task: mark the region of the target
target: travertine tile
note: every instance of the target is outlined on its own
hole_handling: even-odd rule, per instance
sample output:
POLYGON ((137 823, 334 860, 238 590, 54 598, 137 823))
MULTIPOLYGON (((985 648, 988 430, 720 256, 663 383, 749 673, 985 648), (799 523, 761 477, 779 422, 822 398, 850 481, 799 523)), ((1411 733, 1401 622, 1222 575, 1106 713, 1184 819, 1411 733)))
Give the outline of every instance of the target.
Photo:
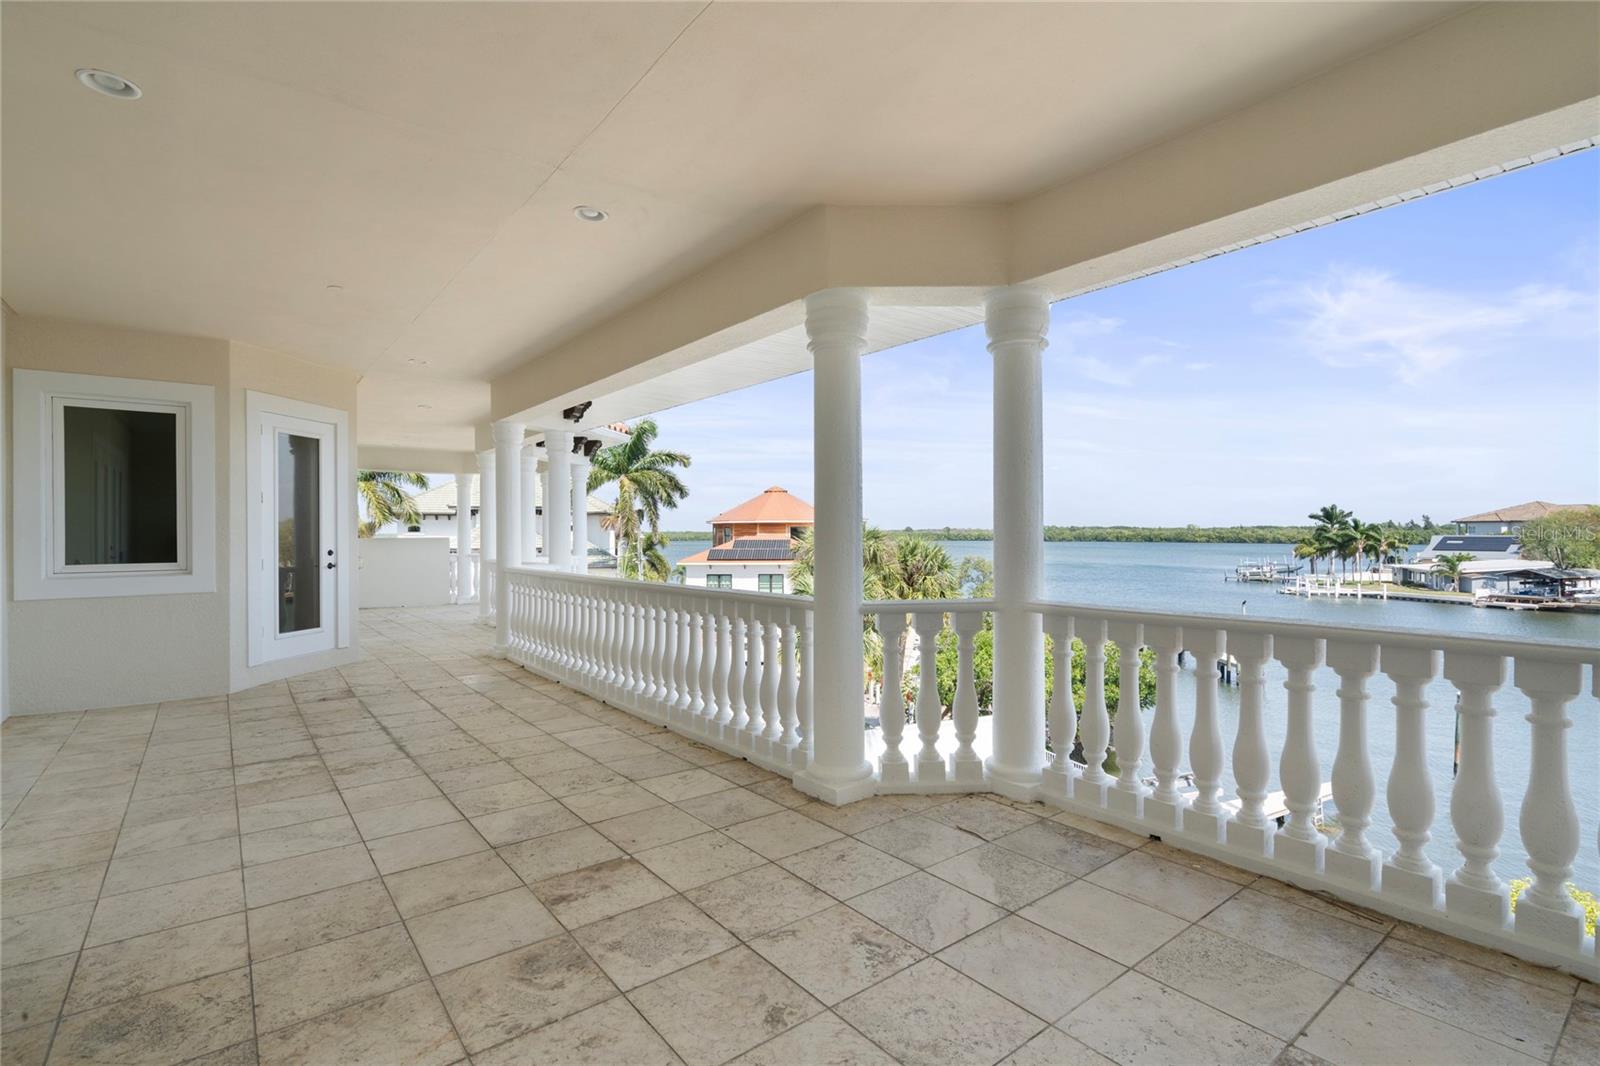
POLYGON ((707 832, 711 827, 673 806, 661 806, 596 823, 594 828, 624 849, 634 853, 707 832))
POLYGON ((5 878, 0 884, 0 911, 8 918, 78 903, 92 902, 97 898, 108 864, 101 862, 5 878))
POLYGON ((912 1066, 952 1066, 975 1062, 994 1063, 1018 1048, 1045 1027, 1042 1022, 938 960, 928 958, 853 997, 835 1008, 839 1016, 899 1061, 912 1066))
POLYGON ((746 947, 740 946, 661 978, 628 993, 631 1002, 688 1066, 709 1066, 723 1062, 787 1030, 820 1012, 822 1007, 801 988, 746 947), (727 1019, 739 1019, 738 1024, 728 1025, 727 1019))
POLYGON ((265 906, 282 900, 376 877, 377 872, 363 844, 352 845, 245 868, 244 875, 245 893, 251 908, 265 906))
POLYGON ((834 1005, 925 957, 921 949, 841 903, 754 939, 749 946, 824 1004, 834 1005))
POLYGON ((474 1054, 615 996, 616 988, 573 940, 565 934, 456 970, 437 979, 435 984, 466 1048, 474 1054))
POLYGON ((489 845, 466 820, 385 837, 368 842, 367 848, 380 873, 387 874, 488 849, 489 845))
POLYGON ((1187 922, 1081 880, 1072 883, 1019 911, 1020 916, 1126 965, 1133 965, 1187 927, 1187 922))
POLYGON ((536 895, 569 930, 672 895, 673 890, 638 862, 624 858, 611 860, 537 882, 532 886, 536 895))
POLYGON ((57 1025, 52 1021, 6 1032, 3 1049, 6 1066, 43 1066, 57 1025))
POLYGON ((800 1024, 733 1060, 731 1066, 793 1066, 802 1062, 808 1066, 895 1066, 895 1060, 830 1012, 824 1012, 800 1024))
POLYGON ((80 959, 64 1009, 70 1014, 105 1006, 118 1001, 242 967, 249 962, 244 914, 236 913, 84 950, 80 959))
POLYGON ((1459 1066, 1530 1066, 1541 1059, 1524 1055, 1497 1043, 1456 1028, 1359 989, 1348 987, 1341 990, 1295 1043, 1296 1047, 1338 1066, 1382 1063, 1386 1066, 1438 1066, 1441 1062, 1459 1066))
POLYGON ((725 928, 742 939, 749 939, 833 906, 835 901, 832 897, 775 865, 768 863, 741 873, 694 888, 685 893, 686 897, 725 928))
POLYGON ((622 851, 592 828, 581 827, 496 849, 501 858, 527 883, 531 884, 625 856, 622 851))
POLYGON ((1125 854, 1128 849, 1097 835, 1052 821, 1040 822, 996 839, 998 845, 1064 871, 1076 877, 1081 877, 1125 854))
POLYGON ((515 888, 523 882, 495 852, 479 852, 468 855, 387 875, 382 879, 400 913, 408 918, 515 888))
POLYGON ((421 982, 261 1036, 260 1063, 264 1066, 296 1066, 307 1063, 368 1063, 376 1065, 402 1062, 419 1066, 443 1066, 463 1060, 465 1053, 430 982, 421 982))
MULTIPOLYGON (((1113 1062, 1058 1029, 1049 1027, 1002 1061, 998 1066, 1116 1066, 1113 1062)), ((1291 1066, 1279 1059, 1280 1066, 1291 1066)))
POLYGON ((915 866, 930 866, 983 844, 983 839, 919 815, 912 815, 868 829, 856 836, 858 840, 915 866))
POLYGON ((410 934, 430 973, 436 975, 542 940, 561 932, 561 926, 527 888, 519 887, 505 892, 480 898, 408 919, 407 924, 410 934))
POLYGON ((416 983, 428 976, 402 925, 394 924, 255 963, 253 977, 257 1030, 265 1033, 416 983))
POLYGON ((249 970, 243 969, 205 978, 64 1018, 51 1049, 51 1062, 88 1063, 180 1062, 247 1041, 252 1037, 249 970))
POLYGON ((935 952, 1004 917, 1006 911, 924 871, 919 871, 899 880, 853 898, 849 905, 928 952, 935 952))
POLYGON ((1139 1066, 1178 1062, 1224 1066, 1245 1066, 1271 1063, 1283 1048, 1283 1042, 1142 975, 1129 972, 1069 1014, 1058 1026, 1067 1034, 1116 1062, 1139 1066))
POLYGON ((497 847, 545 836, 581 826, 583 821, 559 802, 547 800, 529 805, 513 808, 475 817, 471 823, 491 845, 497 847))
POLYGON ((110 859, 117 840, 117 831, 94 832, 43 843, 19 843, 8 837, 4 842, 4 873, 7 880, 24 875, 106 861, 110 859))
POLYGON ((684 891, 733 874, 765 864, 766 860, 741 844, 718 831, 711 831, 672 843, 638 852, 635 858, 676 890, 684 891))
MULTIPOLYGON (((663 799, 674 802, 712 794, 736 787, 733 783, 704 769, 689 768, 673 773, 639 780, 639 785, 663 799)), ((658 754, 656 758, 668 758, 658 754)))
POLYGON ((597 789, 563 795, 560 802, 585 822, 594 823, 662 805, 665 801, 661 797, 630 782, 624 781, 597 789))
POLYGON ((965 796, 930 809, 924 814, 927 818, 991 841, 1021 830, 1038 821, 1037 816, 1016 809, 982 796, 965 796))
POLYGON ((681 1066, 679 1059, 624 997, 617 996, 478 1054, 472 1059, 477 1066, 526 1066, 533 1063, 571 1066, 681 1066))
POLYGON ((95 909, 85 946, 90 947, 243 910, 244 895, 239 872, 235 870, 113 896, 102 896, 95 909))
POLYGON ((374 878, 248 910, 251 956, 259 961, 296 951, 398 921, 399 917, 382 883, 374 878))
POLYGON ((1166 985, 1285 1040, 1291 1040, 1339 988, 1339 982, 1284 959, 1258 951, 1243 942, 1194 925, 1142 961, 1136 969, 1166 985))
POLYGON ((713 827, 725 828, 734 824, 781 812, 785 807, 756 793, 752 790, 735 788, 677 802, 677 807, 713 827))
POLYGON ((855 834, 904 816, 906 810, 891 796, 876 796, 843 806, 837 806, 813 800, 793 807, 797 812, 843 833, 855 834))
POLYGON ((1146 854, 1142 851, 1133 851, 1085 875, 1087 881, 1190 921, 1199 919, 1239 890, 1239 884, 1146 854))
POLYGON ((463 816, 470 818, 542 802, 551 798, 545 790, 517 774, 507 766, 507 770, 513 775, 512 779, 467 790, 450 793, 450 800, 463 816))
POLYGON ((261 804, 240 809, 238 821, 239 831, 246 834, 340 816, 347 811, 338 792, 327 792, 261 804))
POLYGON ((619 988, 625 991, 735 946, 738 940, 682 897, 677 895, 576 929, 573 936, 619 988))
POLYGON ((730 836, 766 858, 775 860, 840 839, 843 834, 794 811, 785 810, 780 812, 729 826, 725 831, 730 836))
POLYGON ((1041 1018, 1054 1022, 1125 972, 1123 966, 1013 914, 940 951, 937 958, 1041 1018))
POLYGON ((368 840, 460 820, 463 814, 445 797, 433 797, 362 811, 353 816, 362 839, 368 840))
POLYGON ((1072 877, 1064 871, 1035 861, 1019 853, 991 844, 986 844, 928 867, 929 872, 1007 910, 1018 909, 1067 883, 1072 877))
POLYGON ((1552 1066, 1578 1066, 1600 1060, 1600 1004, 1580 999, 1574 1002, 1555 1054, 1552 1059, 1552 1066))
POLYGON ((1245 889, 1231 898, 1201 920, 1202 926, 1246 942, 1257 949, 1298 963, 1337 980, 1347 979, 1383 938, 1382 932, 1366 928, 1245 889))
POLYGON ((76 952, 28 962, 7 963, 0 972, 0 1031, 5 1034, 4 1042, 8 1044, 14 1031, 54 1020, 61 1009, 78 959, 76 952))

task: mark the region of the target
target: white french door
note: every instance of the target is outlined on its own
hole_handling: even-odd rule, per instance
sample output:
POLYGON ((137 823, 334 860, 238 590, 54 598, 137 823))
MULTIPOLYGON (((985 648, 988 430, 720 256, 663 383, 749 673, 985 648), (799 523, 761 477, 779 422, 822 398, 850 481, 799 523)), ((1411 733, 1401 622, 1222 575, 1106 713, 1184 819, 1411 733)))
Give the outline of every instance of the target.
POLYGON ((339 411, 253 393, 249 398, 250 468, 250 661, 252 665, 330 651, 348 643, 343 569, 340 493, 345 415, 339 411))

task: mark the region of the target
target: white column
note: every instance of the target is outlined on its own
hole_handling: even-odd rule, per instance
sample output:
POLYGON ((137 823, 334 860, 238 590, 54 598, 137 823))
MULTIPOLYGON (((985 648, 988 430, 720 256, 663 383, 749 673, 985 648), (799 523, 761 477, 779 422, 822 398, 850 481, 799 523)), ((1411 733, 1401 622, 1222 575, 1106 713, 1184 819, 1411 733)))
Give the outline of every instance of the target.
POLYGON ((526 425, 518 421, 504 420, 492 424, 496 455, 496 467, 500 474, 496 481, 496 537, 498 553, 496 577, 496 654, 504 656, 508 649, 511 620, 508 591, 508 568, 521 565, 520 465, 526 425))
POLYGON ((1368 745, 1367 708, 1369 699, 1366 687, 1369 678, 1378 670, 1379 647, 1372 643, 1329 640, 1326 646, 1326 661, 1339 677, 1340 725, 1338 746, 1331 772, 1332 798, 1337 809, 1340 833, 1324 851, 1324 869, 1330 878, 1374 891, 1379 884, 1382 856, 1366 838, 1376 797, 1376 783, 1368 745))
POLYGON ((1435 812, 1435 794, 1427 763, 1426 716, 1428 705, 1425 688, 1439 670, 1440 653, 1424 648, 1385 646, 1381 652, 1381 669, 1394 682, 1395 732, 1394 755, 1386 790, 1389 812, 1399 849, 1383 864, 1380 883, 1383 893, 1426 907, 1437 907, 1442 901, 1442 873, 1426 854, 1435 812))
POLYGON ((549 564, 558 569, 571 569, 571 539, 567 532, 571 517, 570 463, 568 459, 572 444, 570 432, 548 429, 545 433, 547 470, 547 492, 545 505, 546 555, 549 564))
POLYGON ((1444 675, 1459 691, 1460 765, 1451 794, 1450 813, 1463 863, 1445 882, 1446 908, 1451 914, 1476 918, 1501 928, 1508 922, 1510 912, 1507 887, 1493 869, 1504 827, 1503 807, 1495 773, 1493 723, 1496 714, 1492 694, 1504 684, 1507 663, 1500 655, 1478 655, 1448 650, 1444 659, 1444 675))
MULTIPOLYGON (((814 367, 814 489, 816 496, 814 610, 812 749, 809 765, 795 777, 796 788, 835 804, 849 803, 873 793, 872 767, 865 757, 861 599, 863 594, 860 362, 866 343, 869 304, 862 290, 836 289, 809 296, 806 305, 806 325, 814 367)), ((806 676, 813 675, 812 662, 805 663, 806 676)))
POLYGON ((541 561, 549 562, 550 541, 548 520, 549 516, 549 464, 542 448, 536 464, 536 503, 539 513, 537 517, 536 532, 538 540, 538 553, 541 561))
POLYGON ((587 482, 590 469, 589 459, 580 452, 572 457, 571 470, 572 570, 578 573, 587 573, 588 547, 587 482))
POLYGON ((538 448, 532 443, 524 443, 521 450, 520 466, 521 544, 521 558, 524 563, 530 563, 536 560, 537 554, 538 532, 535 512, 537 497, 536 485, 538 448))
POLYGON ((458 473, 456 479, 456 570, 457 576, 456 603, 467 603, 469 596, 466 583, 471 575, 468 559, 471 551, 471 491, 473 474, 458 473))
POLYGON ((1287 696, 1287 730, 1279 766, 1279 777, 1289 816, 1274 840, 1274 856, 1281 861, 1314 871, 1322 871, 1326 840, 1314 824, 1320 791, 1321 777, 1320 760, 1316 749, 1313 721, 1314 672, 1323 664, 1324 646, 1322 640, 1298 636, 1280 636, 1274 640, 1274 655, 1288 672, 1284 685, 1287 696))
POLYGON ((1050 305, 1044 291, 1024 285, 991 291, 986 302, 986 326, 993 363, 993 504, 996 612, 994 638, 993 754, 987 761, 991 783, 997 792, 1028 799, 1039 784, 1045 755, 1044 646, 1042 618, 1026 606, 1042 596, 1043 554, 1043 454, 1041 354, 1046 344, 1050 305))
POLYGON ((1528 698, 1532 708, 1526 718, 1531 730, 1529 781, 1520 810, 1519 826, 1534 882, 1520 897, 1515 915, 1516 934, 1572 953, 1583 943, 1583 913, 1566 889, 1580 844, 1580 824, 1570 786, 1566 732, 1573 726, 1566 705, 1581 691, 1582 667, 1576 663, 1558 663, 1518 657, 1515 661, 1514 685, 1528 698))
POLYGON ((495 454, 491 449, 477 454, 479 473, 480 500, 478 520, 480 551, 478 575, 479 615, 480 621, 487 622, 495 593, 487 564, 495 558, 494 504, 495 482, 495 454))

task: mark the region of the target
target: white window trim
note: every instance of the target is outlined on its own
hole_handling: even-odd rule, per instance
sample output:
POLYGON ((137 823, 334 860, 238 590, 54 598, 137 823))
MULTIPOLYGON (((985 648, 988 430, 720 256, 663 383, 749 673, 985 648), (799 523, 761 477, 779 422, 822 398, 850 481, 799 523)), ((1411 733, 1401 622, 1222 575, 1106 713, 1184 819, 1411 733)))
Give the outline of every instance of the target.
POLYGON ((216 591, 216 497, 215 390, 212 386, 18 369, 13 372, 13 536, 14 540, 13 597, 18 600, 114 597, 206 593, 216 591), (179 556, 178 564, 65 567, 57 557, 57 549, 64 550, 65 536, 62 526, 64 460, 59 429, 62 404, 171 410, 177 415, 180 514, 178 524, 179 556))

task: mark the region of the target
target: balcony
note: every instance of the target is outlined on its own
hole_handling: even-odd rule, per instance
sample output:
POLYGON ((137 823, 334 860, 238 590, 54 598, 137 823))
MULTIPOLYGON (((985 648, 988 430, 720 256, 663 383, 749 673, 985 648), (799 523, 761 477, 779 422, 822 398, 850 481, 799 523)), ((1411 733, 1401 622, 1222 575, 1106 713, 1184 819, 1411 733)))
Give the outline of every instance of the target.
MULTIPOLYGON (((1397 893, 1377 897, 1388 913, 1288 883, 1307 878, 1291 847, 1260 855, 1256 840, 1301 841, 1289 828, 1217 844, 1169 828, 1196 806, 1147 795, 1138 814, 1069 771, 1071 796, 1028 803, 954 784, 967 760, 906 754, 910 780, 842 808, 816 802, 785 780, 806 751, 805 600, 631 586, 608 579, 517 573, 518 665, 495 655, 473 607, 364 611, 363 662, 215 699, 8 720, 5 725, 5 1061, 452 1062, 997 1062, 1591 1062, 1600 1033, 1597 986, 1395 917, 1397 893), (583 641, 551 641, 551 610, 587 625, 583 641), (743 622, 747 655, 719 639, 743 622), (619 643, 632 621, 642 641, 619 643)), ((1125 627, 1131 620, 1049 607, 1049 625, 1125 627)), ((1158 708, 1151 739, 1158 774, 1171 765, 1171 738, 1158 708)), ((1111 629, 1112 636, 1170 647, 1164 631, 1111 629)), ((1272 626, 1278 653, 1299 634, 1272 626)), ((1237 650, 1258 628, 1229 629, 1237 650)))

